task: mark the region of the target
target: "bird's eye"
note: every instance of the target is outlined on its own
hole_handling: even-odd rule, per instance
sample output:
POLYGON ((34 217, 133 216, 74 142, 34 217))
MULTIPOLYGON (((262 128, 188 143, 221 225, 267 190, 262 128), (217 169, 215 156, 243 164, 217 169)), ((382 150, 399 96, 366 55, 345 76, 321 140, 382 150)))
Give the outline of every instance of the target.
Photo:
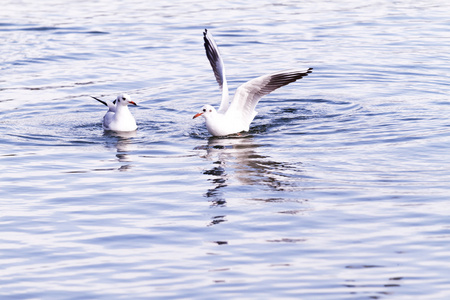
POLYGON ((206 112, 206 109, 203 109, 203 112, 206 112))

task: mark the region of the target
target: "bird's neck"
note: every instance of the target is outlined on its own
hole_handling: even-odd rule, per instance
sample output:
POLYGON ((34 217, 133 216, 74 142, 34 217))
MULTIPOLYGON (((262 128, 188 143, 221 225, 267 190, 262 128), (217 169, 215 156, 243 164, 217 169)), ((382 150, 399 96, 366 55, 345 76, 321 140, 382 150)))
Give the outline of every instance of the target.
POLYGON ((116 113, 123 114, 129 113, 129 110, 127 105, 118 105, 116 108, 116 113))

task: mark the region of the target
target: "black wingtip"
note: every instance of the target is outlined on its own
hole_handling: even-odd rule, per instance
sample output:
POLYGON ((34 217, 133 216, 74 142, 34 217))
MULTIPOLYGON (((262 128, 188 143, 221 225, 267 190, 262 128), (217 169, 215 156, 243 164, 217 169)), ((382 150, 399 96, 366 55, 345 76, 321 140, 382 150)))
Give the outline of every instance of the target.
POLYGON ((309 68, 305 71, 307 72, 304 72, 302 76, 297 79, 299 79, 305 76, 308 76, 308 74, 312 73, 313 68, 309 68))
POLYGON ((308 74, 312 73, 313 68, 309 68, 305 71, 298 74, 302 76, 299 77, 300 80, 301 77, 308 76, 308 74))
POLYGON ((102 100, 100 100, 100 99, 93 96, 91 96, 92 98, 98 101, 106 106, 108 106, 106 102, 102 100))

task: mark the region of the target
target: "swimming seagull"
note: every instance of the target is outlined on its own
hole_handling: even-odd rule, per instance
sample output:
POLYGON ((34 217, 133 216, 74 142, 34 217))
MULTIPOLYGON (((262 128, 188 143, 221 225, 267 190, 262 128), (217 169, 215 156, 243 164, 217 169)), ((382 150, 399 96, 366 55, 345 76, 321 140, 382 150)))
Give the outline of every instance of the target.
POLYGON ((136 131, 137 127, 135 119, 129 110, 128 107, 129 104, 138 105, 132 101, 129 95, 125 94, 120 94, 113 102, 101 100, 95 97, 91 96, 91 97, 105 105, 108 106, 109 109, 103 118, 103 129, 105 130, 120 131, 118 132, 136 131))
POLYGON ((259 101, 262 97, 283 86, 302 78, 312 72, 312 68, 302 70, 296 69, 282 71, 258 77, 243 84, 237 89, 234 97, 230 104, 229 100, 228 89, 225 72, 225 67, 217 45, 214 40, 211 34, 205 28, 204 35, 204 44, 209 61, 214 72, 215 77, 222 91, 222 97, 220 106, 218 110, 210 105, 203 106, 201 111, 192 118, 203 116, 205 119, 208 132, 214 136, 224 136, 249 130, 250 125, 257 113, 254 109, 259 101))

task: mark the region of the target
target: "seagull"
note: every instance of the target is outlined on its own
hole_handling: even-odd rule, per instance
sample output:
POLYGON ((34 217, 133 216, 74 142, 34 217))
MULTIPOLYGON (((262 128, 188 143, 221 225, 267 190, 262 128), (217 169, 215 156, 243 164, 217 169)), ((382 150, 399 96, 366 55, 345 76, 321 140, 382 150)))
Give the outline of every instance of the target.
POLYGON ((231 104, 229 100, 228 87, 225 72, 225 67, 217 45, 214 40, 210 32, 206 29, 203 33, 204 37, 204 45, 208 59, 214 72, 215 77, 222 91, 222 97, 220 106, 217 111, 213 106, 209 105, 203 106, 200 112, 193 116, 194 119, 200 116, 204 117, 207 129, 210 134, 214 136, 226 136, 232 134, 238 134, 243 131, 248 131, 250 125, 257 113, 254 109, 259 101, 262 97, 283 86, 296 81, 312 72, 313 68, 285 70, 258 77, 247 82, 238 87, 231 104))
POLYGON ((135 119, 128 109, 128 104, 138 105, 134 102, 133 102, 128 94, 121 94, 112 102, 108 101, 104 101, 92 96, 91 97, 105 105, 108 106, 109 109, 103 118, 102 126, 104 130, 109 130, 122 132, 126 132, 135 131, 137 127, 135 119))

